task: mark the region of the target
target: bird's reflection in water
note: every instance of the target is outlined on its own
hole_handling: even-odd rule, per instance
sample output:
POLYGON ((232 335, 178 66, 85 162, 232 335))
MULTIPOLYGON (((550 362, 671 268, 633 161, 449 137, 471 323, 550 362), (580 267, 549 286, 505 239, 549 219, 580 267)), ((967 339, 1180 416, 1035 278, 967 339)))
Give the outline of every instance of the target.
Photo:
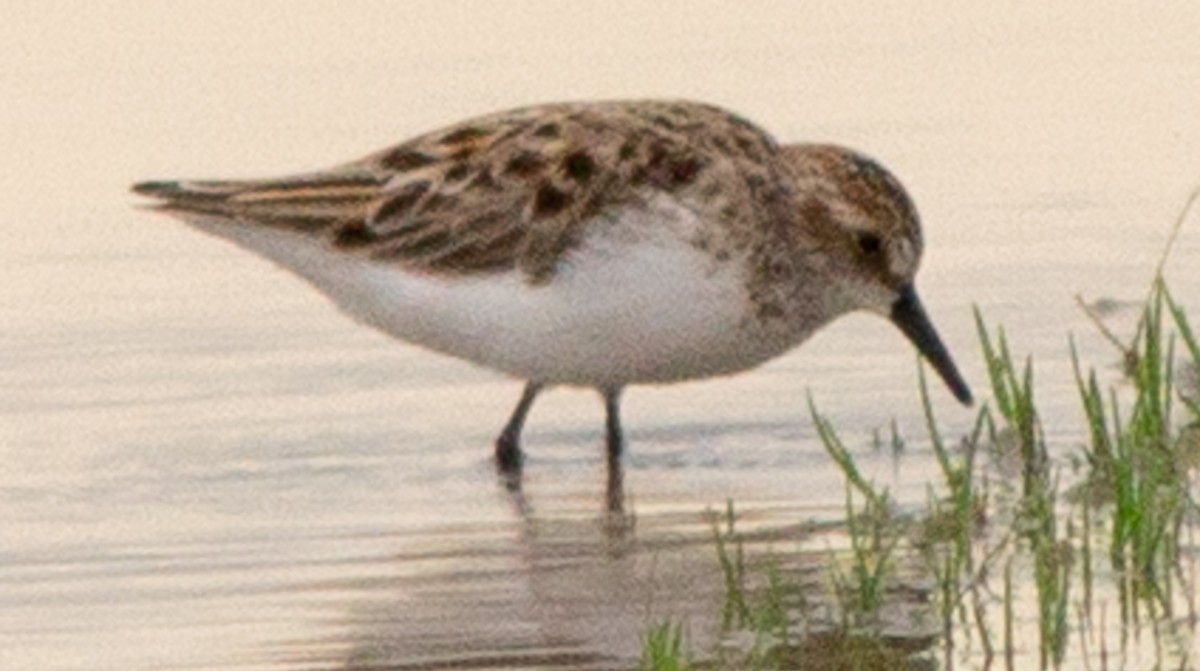
MULTIPOLYGON (((619 455, 609 450, 606 459, 606 485, 604 497, 604 516, 610 524, 622 525, 625 517, 624 465, 619 455)), ((523 470, 520 466, 512 467, 497 463, 496 470, 497 480, 510 499, 515 510, 520 518, 525 519, 529 517, 529 506, 524 496, 523 477, 523 470)))
POLYGON ((348 650, 340 669, 505 669, 518 668, 629 669, 637 662, 642 634, 650 626, 666 619, 686 622, 693 641, 704 641, 714 634, 722 585, 711 539, 710 516, 703 511, 655 514, 637 519, 626 509, 621 470, 611 468, 602 511, 540 513, 534 496, 516 479, 501 475, 496 494, 512 509, 511 522, 457 534, 453 548, 405 553, 395 560, 414 564, 400 572, 408 576, 387 583, 351 611, 348 650))

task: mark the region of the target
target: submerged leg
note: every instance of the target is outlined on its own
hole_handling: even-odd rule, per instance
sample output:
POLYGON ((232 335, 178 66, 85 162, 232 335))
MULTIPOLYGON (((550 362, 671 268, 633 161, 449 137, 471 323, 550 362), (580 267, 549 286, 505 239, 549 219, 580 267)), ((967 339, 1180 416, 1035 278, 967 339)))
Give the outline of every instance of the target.
POLYGON ((536 397, 542 388, 542 384, 531 381, 526 384, 522 396, 508 422, 497 439, 495 447, 495 458, 498 469, 505 473, 515 473, 520 471, 522 462, 522 455, 519 444, 521 432, 527 415, 536 397))
POLYGON ((623 438, 619 416, 619 405, 621 388, 603 390, 606 413, 606 439, 608 475, 606 495, 608 512, 613 513, 623 512, 623 470, 621 459, 623 448, 623 438))

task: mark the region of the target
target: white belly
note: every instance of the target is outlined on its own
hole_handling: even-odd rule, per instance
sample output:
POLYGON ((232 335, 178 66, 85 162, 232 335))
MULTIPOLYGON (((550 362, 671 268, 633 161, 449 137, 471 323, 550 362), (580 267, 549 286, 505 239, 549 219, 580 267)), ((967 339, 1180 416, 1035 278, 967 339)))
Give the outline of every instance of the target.
POLYGON ((254 250, 306 278, 330 297, 348 314, 393 336, 526 379, 556 384, 614 387, 632 383, 668 382, 731 373, 749 368, 783 352, 790 344, 756 334, 739 262, 719 262, 691 246, 680 234, 696 224, 679 215, 671 226, 626 219, 612 231, 585 241, 544 285, 530 285, 520 273, 457 277, 417 273, 392 265, 341 255, 309 238, 282 231, 210 219, 189 223, 254 250))

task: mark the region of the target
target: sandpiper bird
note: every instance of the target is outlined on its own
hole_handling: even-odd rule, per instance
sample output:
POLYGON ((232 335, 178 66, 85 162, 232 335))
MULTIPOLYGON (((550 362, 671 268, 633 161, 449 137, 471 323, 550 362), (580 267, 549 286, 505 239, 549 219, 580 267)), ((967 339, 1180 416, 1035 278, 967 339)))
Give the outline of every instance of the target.
POLYGON ((847 148, 812 144, 781 144, 748 120, 717 107, 685 101, 624 101, 546 105, 516 109, 468 120, 330 170, 259 181, 155 181, 134 185, 134 191, 160 200, 158 207, 211 234, 230 240, 305 278, 352 317, 401 339, 527 380, 524 393, 495 445, 497 464, 509 471, 519 470, 521 428, 537 394, 550 385, 575 385, 598 389, 606 402, 609 467, 617 469, 622 445, 618 395, 629 384, 666 383, 736 373, 782 355, 839 315, 863 309, 886 316, 914 343, 960 401, 970 404, 970 393, 921 306, 913 282, 923 247, 917 214, 901 183, 876 162, 847 148))

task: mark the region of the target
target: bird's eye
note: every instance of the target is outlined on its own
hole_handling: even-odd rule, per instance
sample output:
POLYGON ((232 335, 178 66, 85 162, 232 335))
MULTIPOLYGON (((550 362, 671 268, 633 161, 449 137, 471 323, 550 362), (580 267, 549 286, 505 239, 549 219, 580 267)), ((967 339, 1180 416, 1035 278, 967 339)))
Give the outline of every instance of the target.
POLYGON ((882 246, 882 242, 879 236, 872 233, 863 233, 858 235, 856 240, 860 250, 867 255, 877 255, 881 250, 882 246))

